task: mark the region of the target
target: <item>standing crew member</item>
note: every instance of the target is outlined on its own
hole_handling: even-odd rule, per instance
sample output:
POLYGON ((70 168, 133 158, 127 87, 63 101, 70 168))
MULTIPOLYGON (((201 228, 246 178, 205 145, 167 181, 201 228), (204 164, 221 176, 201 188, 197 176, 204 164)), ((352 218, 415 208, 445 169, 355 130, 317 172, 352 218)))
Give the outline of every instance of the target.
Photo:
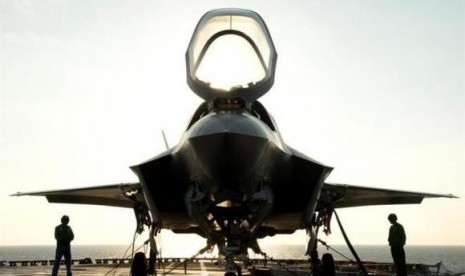
POLYGON ((70 242, 74 239, 74 235, 72 230, 70 226, 68 226, 69 220, 68 216, 64 215, 61 219, 61 224, 55 227, 55 238, 57 241, 56 255, 52 272, 52 276, 56 276, 59 268, 62 256, 64 256, 67 272, 67 276, 72 276, 71 269, 71 253, 70 242))
POLYGON ((391 252, 393 259, 394 263, 396 267, 397 276, 407 276, 406 265, 406 261, 405 254, 403 246, 404 246, 406 241, 406 237, 404 229, 402 225, 397 222, 397 216, 393 213, 388 216, 388 221, 392 224, 389 230, 389 236, 388 240, 391 248, 391 252))

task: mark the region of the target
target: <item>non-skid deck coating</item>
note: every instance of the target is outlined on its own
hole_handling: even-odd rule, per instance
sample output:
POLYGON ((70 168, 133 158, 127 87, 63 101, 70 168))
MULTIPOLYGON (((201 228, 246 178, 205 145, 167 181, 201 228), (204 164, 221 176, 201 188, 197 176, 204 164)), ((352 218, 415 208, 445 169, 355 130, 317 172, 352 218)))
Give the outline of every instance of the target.
MULTIPOLYGON (((160 268, 157 268, 157 275, 186 275, 191 276, 195 275, 206 276, 224 276, 224 265, 219 266, 215 265, 210 262, 198 262, 194 264, 191 263, 184 271, 184 266, 179 263, 169 263, 160 268)), ((130 272, 130 264, 123 264, 119 265, 115 264, 87 264, 81 265, 77 264, 72 266, 73 276, 100 276, 109 275, 127 276, 130 272)), ((6 266, 0 267, 0 275, 9 275, 13 276, 26 275, 51 275, 52 266, 48 265, 41 266, 40 264, 36 266, 6 266)), ((59 275, 66 276, 66 270, 64 265, 60 265, 59 275)), ((243 270, 243 276, 250 275, 246 270, 243 270)))
MULTIPOLYGON (((115 265, 97 265, 76 265, 72 266, 73 276, 100 276, 109 275, 125 276, 129 275, 130 267, 128 264, 123 265, 116 268, 115 265)), ((182 267, 171 271, 171 269, 176 264, 170 264, 164 268, 165 272, 170 272, 165 275, 186 275, 190 276, 194 275, 209 276, 220 276, 224 275, 223 267, 208 267, 202 263, 199 263, 200 267, 188 269, 186 273, 182 267)), ((51 275, 52 266, 17 266, 13 267, 5 266, 0 268, 0 275, 22 276, 25 275, 51 275)), ((66 270, 64 266, 60 266, 59 275, 66 275, 66 270)), ((157 270, 157 275, 163 275, 163 269, 157 270)))
MULTIPOLYGON (((224 276, 224 264, 220 264, 205 260, 203 261, 191 262, 185 267, 183 262, 166 262, 161 266, 157 266, 157 275, 175 275, 179 276, 183 275, 192 276, 196 275, 203 276, 224 276)), ((309 263, 304 264, 301 260, 296 260, 292 263, 270 262, 264 268, 263 263, 257 265, 253 265, 254 269, 249 267, 249 270, 242 270, 242 275, 247 276, 311 276, 310 267, 309 263)), ((120 264, 77 264, 72 266, 72 271, 74 276, 104 276, 109 275, 126 276, 130 274, 130 264, 126 263, 120 264)), ((22 276, 25 275, 51 275, 52 266, 48 265, 34 265, 32 266, 0 266, 0 275, 22 276)), ((465 275, 462 273, 452 273, 450 274, 440 271, 441 265, 407 264, 408 275, 424 275, 428 276, 441 275, 465 275)), ((367 270, 370 275, 382 275, 391 276, 395 275, 392 263, 365 262, 364 264, 367 270)), ((337 273, 338 276, 354 276, 359 275, 359 270, 355 263, 344 261, 336 261, 337 273)), ((66 275, 66 270, 64 265, 60 265, 59 275, 66 275)))
MULTIPOLYGON (((114 275, 112 272, 108 273, 112 267, 99 266, 93 265, 77 265, 72 268, 73 275, 78 275, 82 276, 87 275, 97 276, 104 275, 113 275, 125 276, 129 275, 129 267, 123 267, 118 269, 114 275)), ((11 267, 0 267, 0 275, 9 275, 13 276, 26 275, 51 275, 52 266, 29 266, 25 267, 21 266, 11 267)), ((66 275, 66 269, 63 267, 61 267, 58 275, 66 275)))

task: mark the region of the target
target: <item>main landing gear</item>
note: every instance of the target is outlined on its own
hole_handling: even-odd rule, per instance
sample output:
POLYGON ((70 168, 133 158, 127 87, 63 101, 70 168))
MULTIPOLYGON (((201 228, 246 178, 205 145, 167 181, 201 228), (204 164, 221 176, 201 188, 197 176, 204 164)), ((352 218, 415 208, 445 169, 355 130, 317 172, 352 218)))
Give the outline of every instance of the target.
POLYGON ((155 265, 156 267, 158 253, 157 248, 155 237, 160 230, 153 225, 150 227, 149 238, 144 244, 145 245, 149 244, 149 258, 148 267, 146 259, 145 253, 141 252, 137 252, 134 257, 131 267, 131 275, 136 276, 148 276, 146 275, 156 276, 156 272, 155 265))
MULTIPOLYGON (((144 261, 139 264, 133 264, 131 271, 144 271, 145 275, 156 275, 155 265, 157 261, 157 254, 158 256, 157 246, 155 238, 160 231, 160 229, 155 222, 152 222, 147 206, 136 198, 137 193, 133 194, 127 194, 126 196, 136 202, 134 209, 136 220, 137 225, 136 229, 136 233, 141 234, 146 226, 150 229, 149 234, 149 240, 145 243, 149 243, 150 247, 149 256, 149 264, 146 269, 145 262, 145 255, 144 257, 144 261)), ((138 275, 137 273, 132 275, 138 275)))
POLYGON ((364 276, 368 275, 368 274, 363 264, 355 250, 352 245, 350 241, 334 208, 330 206, 326 206, 326 208, 322 208, 318 213, 318 216, 313 219, 307 230, 310 236, 306 254, 310 256, 310 260, 312 264, 312 274, 316 274, 320 270, 318 257, 317 244, 318 241, 323 242, 317 238, 319 228, 323 225, 323 231, 327 234, 331 233, 330 224, 331 218, 334 213, 338 224, 342 234, 344 238, 358 265, 360 271, 360 275, 364 276))
POLYGON ((147 274, 156 276, 156 272, 155 265, 157 260, 157 256, 158 254, 156 242, 155 237, 158 232, 154 225, 152 225, 150 231, 150 246, 149 261, 149 265, 147 270, 147 274))
POLYGON ((306 255, 310 257, 311 269, 313 275, 318 275, 320 272, 320 261, 318 257, 318 252, 317 248, 318 242, 318 234, 321 226, 323 226, 323 230, 327 235, 331 232, 330 228, 330 224, 332 213, 332 208, 323 208, 318 214, 317 216, 314 216, 310 224, 307 228, 307 232, 309 236, 309 239, 305 256, 306 255))

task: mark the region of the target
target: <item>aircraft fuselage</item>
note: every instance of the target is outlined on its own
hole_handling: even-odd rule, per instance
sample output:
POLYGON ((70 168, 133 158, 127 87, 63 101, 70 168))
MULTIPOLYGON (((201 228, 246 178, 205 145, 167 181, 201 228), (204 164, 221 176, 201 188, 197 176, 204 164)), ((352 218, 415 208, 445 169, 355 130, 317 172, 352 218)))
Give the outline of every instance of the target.
POLYGON ((166 155, 166 162, 162 156, 137 167, 152 216, 160 219, 159 223, 164 227, 179 233, 197 233, 208 239, 210 244, 217 244, 222 252, 231 248, 230 244, 237 244, 234 255, 250 247, 259 252, 255 239, 281 232, 279 225, 263 225, 273 207, 277 214, 293 215, 297 228, 304 228, 313 214, 321 185, 328 172, 324 166, 295 156, 283 142, 271 117, 260 103, 256 102, 250 108, 229 106, 225 109, 214 107, 209 111, 206 104, 201 105, 196 113, 204 115, 193 117, 180 143, 166 155), (177 221, 163 219, 165 211, 172 211, 177 208, 186 210, 192 222, 182 224, 177 221), (150 170, 160 171, 160 165, 165 167, 166 178, 156 179, 150 176, 150 170), (312 172, 313 176, 301 175, 303 165, 306 172, 312 172), (184 194, 184 202, 179 202, 180 188, 184 194), (167 189, 163 182, 168 183, 177 189, 167 189), (298 200, 297 206, 292 200, 298 200))

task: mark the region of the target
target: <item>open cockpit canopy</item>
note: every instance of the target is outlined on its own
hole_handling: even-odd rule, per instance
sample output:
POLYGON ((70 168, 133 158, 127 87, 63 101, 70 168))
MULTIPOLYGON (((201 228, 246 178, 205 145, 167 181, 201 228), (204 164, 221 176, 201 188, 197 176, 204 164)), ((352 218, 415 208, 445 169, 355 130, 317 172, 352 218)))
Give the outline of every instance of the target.
POLYGON ((249 102, 254 101, 267 92, 273 86, 275 68, 277 56, 271 37, 263 20, 258 14, 250 10, 236 9, 220 9, 207 12, 200 20, 194 32, 186 53, 187 80, 189 87, 207 102, 216 98, 241 98, 249 102))

